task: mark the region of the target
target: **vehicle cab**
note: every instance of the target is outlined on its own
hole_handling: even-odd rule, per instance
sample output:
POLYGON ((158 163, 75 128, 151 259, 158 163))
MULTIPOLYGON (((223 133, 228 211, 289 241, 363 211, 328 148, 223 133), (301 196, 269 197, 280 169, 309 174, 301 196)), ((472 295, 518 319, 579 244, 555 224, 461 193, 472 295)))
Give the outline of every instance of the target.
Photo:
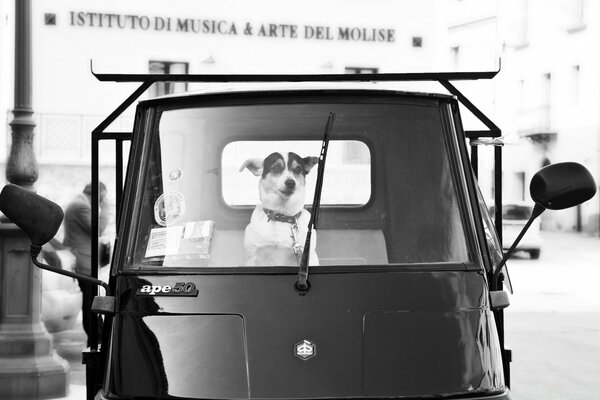
MULTIPOLYGON (((476 183, 475 148, 468 149, 467 139, 487 134, 463 131, 458 102, 469 105, 448 80, 465 78, 462 74, 394 76, 390 79, 438 79, 453 95, 405 92, 372 85, 360 87, 259 87, 158 98, 139 102, 132 134, 104 131, 119 114, 156 80, 183 80, 190 76, 151 77, 93 132, 93 182, 98 182, 98 143, 102 140, 116 140, 118 197, 118 233, 108 284, 89 277, 106 289, 106 295, 95 298, 93 310, 105 316, 100 348, 93 345, 84 355, 89 399, 319 399, 378 398, 509 399, 509 351, 503 347, 503 308, 509 304, 501 282, 507 278, 501 244, 476 183), (301 205, 297 213, 286 214, 272 205, 273 197, 301 205), (122 142, 131 141, 126 177, 122 181, 122 142)), ((558 209, 573 205, 564 182, 578 189, 577 201, 594 196, 596 183, 575 167, 582 179, 578 183, 569 164, 553 185, 548 174, 536 175, 532 183, 537 216, 545 207, 558 209)), ((0 209, 30 234, 35 245, 52 237, 52 229, 30 228, 12 207, 7 195, 0 194, 0 209)), ((92 216, 97 218, 97 200, 93 200, 92 216)), ((16 198, 37 196, 23 191, 16 198)))
MULTIPOLYGON (((490 305, 487 273, 492 269, 455 97, 381 90, 322 90, 236 91, 149 100, 139 103, 124 197, 121 227, 112 270, 117 306, 114 314, 104 390, 105 398, 313 398, 461 396, 508 398, 497 331, 490 305), (248 267, 244 242, 253 211, 259 202, 259 178, 239 168, 246 159, 265 158, 274 152, 294 152, 302 157, 319 155, 328 114, 335 113, 323 177, 318 226, 314 238, 319 265, 310 264, 310 290, 300 294, 294 287, 300 267, 264 260, 248 267)), ((306 174, 306 209, 311 212, 316 172, 306 174)))

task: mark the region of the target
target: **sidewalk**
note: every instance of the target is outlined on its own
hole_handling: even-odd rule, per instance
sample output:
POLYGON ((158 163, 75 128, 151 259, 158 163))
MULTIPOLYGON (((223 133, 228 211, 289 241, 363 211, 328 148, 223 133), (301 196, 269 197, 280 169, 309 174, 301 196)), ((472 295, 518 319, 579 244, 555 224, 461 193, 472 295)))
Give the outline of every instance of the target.
POLYGON ((53 333, 54 347, 60 357, 68 361, 69 365, 69 386, 66 397, 56 399, 58 400, 64 399, 67 400, 85 400, 86 396, 85 377, 85 365, 82 364, 82 352, 86 347, 86 336, 81 323, 81 313, 73 329, 65 331, 53 333))
POLYGON ((85 400, 86 398, 86 387, 81 385, 77 385, 71 384, 69 387, 68 391, 68 395, 66 397, 51 399, 54 400, 85 400))

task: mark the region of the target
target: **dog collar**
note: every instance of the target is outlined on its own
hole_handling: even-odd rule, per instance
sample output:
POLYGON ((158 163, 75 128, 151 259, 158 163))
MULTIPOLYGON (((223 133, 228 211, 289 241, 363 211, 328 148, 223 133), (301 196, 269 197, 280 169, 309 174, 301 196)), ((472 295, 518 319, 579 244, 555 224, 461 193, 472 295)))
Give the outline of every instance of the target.
POLYGON ((263 210, 267 216, 268 223, 272 220, 280 222, 283 222, 291 224, 297 224, 297 221, 300 216, 302 212, 302 210, 295 215, 294 216, 290 216, 276 212, 272 210, 263 208, 263 210))

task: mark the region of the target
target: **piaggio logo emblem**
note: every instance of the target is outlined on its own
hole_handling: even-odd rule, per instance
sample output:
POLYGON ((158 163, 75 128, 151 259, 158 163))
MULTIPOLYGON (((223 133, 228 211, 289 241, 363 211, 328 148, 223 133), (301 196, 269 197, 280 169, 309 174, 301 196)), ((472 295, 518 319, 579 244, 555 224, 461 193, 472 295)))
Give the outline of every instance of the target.
POLYGON ((306 360, 316 355, 316 345, 308 340, 304 340, 294 345, 294 352, 295 356, 303 360, 306 360))

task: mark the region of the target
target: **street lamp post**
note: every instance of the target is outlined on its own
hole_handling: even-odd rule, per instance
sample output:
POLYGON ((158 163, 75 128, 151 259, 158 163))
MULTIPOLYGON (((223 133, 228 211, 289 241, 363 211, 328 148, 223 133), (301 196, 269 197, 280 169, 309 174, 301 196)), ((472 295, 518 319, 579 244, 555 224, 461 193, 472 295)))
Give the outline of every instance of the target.
POLYGON ((38 167, 33 148, 35 122, 33 118, 32 99, 32 93, 31 36, 30 0, 22 1, 16 0, 15 5, 15 79, 13 120, 10 124, 12 131, 12 144, 6 168, 6 176, 8 181, 28 189, 33 189, 33 185, 38 177, 38 167))
MULTIPOLYGON (((12 223, 0 223, 0 399, 14 399, 59 397, 66 396, 68 363, 57 355, 53 347, 52 337, 45 328, 41 319, 41 275, 40 270, 32 266, 29 250, 30 243, 27 235, 12 223)), ((38 168, 33 147, 35 123, 33 117, 32 103, 31 32, 31 0, 15 0, 15 93, 14 118, 10 124, 12 131, 12 145, 6 167, 6 177, 9 182, 31 190, 38 177, 38 168)))

